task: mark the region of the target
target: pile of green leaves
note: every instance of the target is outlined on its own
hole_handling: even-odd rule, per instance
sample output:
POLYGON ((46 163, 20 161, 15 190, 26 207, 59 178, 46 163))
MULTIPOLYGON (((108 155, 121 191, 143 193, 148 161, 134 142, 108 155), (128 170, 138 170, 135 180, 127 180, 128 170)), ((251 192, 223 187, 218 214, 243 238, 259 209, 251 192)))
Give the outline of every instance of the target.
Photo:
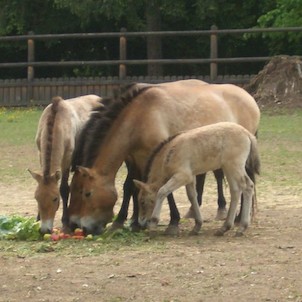
POLYGON ((12 216, 0 216, 0 239, 19 240, 28 240, 32 241, 41 239, 41 235, 39 231, 40 227, 39 221, 38 223, 35 218, 31 218, 14 215, 12 216))

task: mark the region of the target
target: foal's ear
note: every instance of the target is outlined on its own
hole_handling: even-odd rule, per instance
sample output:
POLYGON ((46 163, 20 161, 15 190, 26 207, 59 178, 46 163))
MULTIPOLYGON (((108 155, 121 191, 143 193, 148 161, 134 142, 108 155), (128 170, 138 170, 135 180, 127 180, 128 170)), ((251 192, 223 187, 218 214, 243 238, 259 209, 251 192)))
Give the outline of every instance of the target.
POLYGON ((55 172, 51 177, 55 179, 56 183, 57 182, 61 179, 61 170, 60 172, 59 170, 55 172))
POLYGON ((34 172, 29 169, 28 170, 28 171, 32 176, 38 183, 42 181, 42 177, 43 178, 41 174, 34 172))
POLYGON ((151 191, 149 185, 141 181, 134 179, 133 180, 133 181, 136 187, 140 190, 146 191, 149 192, 151 191))

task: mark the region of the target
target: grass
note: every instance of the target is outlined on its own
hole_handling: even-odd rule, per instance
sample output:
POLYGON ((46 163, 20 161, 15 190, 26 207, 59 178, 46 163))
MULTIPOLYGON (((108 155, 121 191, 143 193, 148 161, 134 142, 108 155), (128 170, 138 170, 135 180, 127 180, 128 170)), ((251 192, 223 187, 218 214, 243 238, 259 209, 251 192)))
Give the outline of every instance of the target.
POLYGON ((21 146, 34 143, 35 132, 36 132, 38 121, 42 111, 38 109, 34 108, 28 109, 12 109, 0 108, 0 125, 1 129, 0 136, 1 146, 21 146))
POLYGON ((298 110, 291 113, 281 113, 272 115, 266 112, 262 114, 259 133, 259 148, 261 153, 262 167, 262 176, 273 183, 279 183, 285 185, 300 185, 302 150, 302 110, 298 110))
MULTIPOLYGON (((302 110, 298 110, 293 112, 263 112, 259 132, 259 146, 262 163, 262 172, 258 182, 259 190, 265 190, 268 183, 271 186, 287 186, 286 190, 291 190, 291 188, 297 188, 301 185, 302 151, 302 110)), ((9 184, 12 179, 22 182, 28 175, 24 176, 20 170, 33 163, 38 161, 34 139, 38 121, 41 114, 41 110, 35 109, 14 109, 10 110, 4 109, 0 109, 0 138, 2 153, 0 172, 0 183, 9 184), (12 149, 19 154, 25 153, 27 154, 19 157, 12 153, 12 149), (17 163, 12 167, 8 167, 11 162, 17 163)), ((85 256, 102 254, 110 250, 121 250, 125 249, 134 250, 141 250, 160 249, 165 250, 166 246, 166 240, 158 239, 154 241, 148 241, 144 234, 133 234, 126 231, 111 237, 96 241, 82 241, 68 240, 56 242, 46 242, 42 241, 34 242, 29 242, 0 240, 0 252, 8 256, 12 255, 21 257, 31 255, 36 255, 40 253, 50 253, 54 252, 58 254, 72 255, 76 254, 85 256)))

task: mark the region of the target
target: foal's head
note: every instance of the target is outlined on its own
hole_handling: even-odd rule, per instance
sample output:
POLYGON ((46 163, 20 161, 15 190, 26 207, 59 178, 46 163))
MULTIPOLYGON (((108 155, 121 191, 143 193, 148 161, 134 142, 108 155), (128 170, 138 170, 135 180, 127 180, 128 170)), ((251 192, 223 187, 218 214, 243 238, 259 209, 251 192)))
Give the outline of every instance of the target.
POLYGON ((81 225, 85 234, 101 234, 108 223, 112 221, 113 215, 113 209, 117 199, 117 193, 113 183, 108 184, 108 182, 104 183, 102 176, 98 175, 95 170, 84 167, 77 167, 80 174, 82 185, 82 196, 81 219, 81 225))
POLYGON ((146 227, 150 220, 155 206, 156 196, 156 191, 152 189, 152 186, 146 183, 137 180, 133 180, 136 186, 139 190, 138 198, 139 214, 139 223, 142 227, 146 227))
POLYGON ((38 185, 35 192, 35 198, 38 204, 38 210, 41 221, 41 234, 51 233, 53 228, 53 224, 56 212, 58 210, 60 199, 60 194, 59 189, 58 182, 62 174, 58 171, 50 176, 45 177, 38 173, 34 172, 30 170, 29 171, 33 178, 37 181, 38 185))

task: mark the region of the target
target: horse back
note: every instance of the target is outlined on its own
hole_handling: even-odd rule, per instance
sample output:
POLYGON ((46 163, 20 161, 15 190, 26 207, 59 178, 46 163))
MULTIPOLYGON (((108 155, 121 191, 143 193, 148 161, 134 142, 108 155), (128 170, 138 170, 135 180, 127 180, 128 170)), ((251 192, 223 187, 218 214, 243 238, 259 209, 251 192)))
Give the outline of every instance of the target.
POLYGON ((36 141, 40 155, 42 170, 50 162, 51 166, 50 170, 53 171, 58 169, 61 170, 66 169, 70 166, 71 156, 74 149, 76 139, 83 126, 88 119, 92 110, 100 106, 101 98, 95 95, 88 95, 70 99, 64 100, 60 97, 54 97, 51 104, 48 105, 44 110, 39 121, 36 137, 36 141))
POLYGON ((162 146, 162 149, 158 151, 155 157, 153 170, 157 175, 159 170, 167 178, 181 171, 193 176, 210 171, 222 168, 231 173, 236 171, 242 172, 250 156, 252 148, 250 144, 254 143, 252 153, 256 154, 257 149, 252 135, 243 127, 235 123, 225 122, 213 124, 193 129, 179 134, 162 146))

